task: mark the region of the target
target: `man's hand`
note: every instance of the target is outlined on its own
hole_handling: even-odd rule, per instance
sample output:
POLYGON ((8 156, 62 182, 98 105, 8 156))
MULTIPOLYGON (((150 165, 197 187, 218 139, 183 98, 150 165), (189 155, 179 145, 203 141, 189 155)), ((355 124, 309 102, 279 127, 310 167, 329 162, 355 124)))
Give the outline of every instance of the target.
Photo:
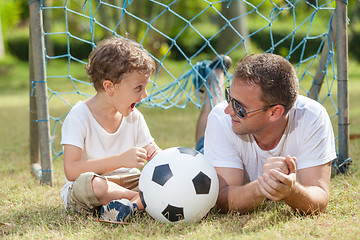
MULTIPOLYGON (((283 168, 281 164, 279 164, 280 168, 267 168, 263 171, 263 175, 258 178, 258 183, 259 189, 264 196, 269 199, 276 201, 282 200, 290 195, 296 182, 297 177, 296 164, 295 165, 296 157, 285 156, 287 157, 283 160, 287 166, 288 170, 287 175, 283 168)), ((271 161, 269 162, 275 162, 279 163, 278 161, 271 161)))
POLYGON ((279 171, 285 174, 289 174, 289 170, 288 166, 286 162, 286 158, 282 157, 272 157, 267 159, 266 160, 264 166, 263 164, 263 169, 262 174, 269 174, 271 169, 274 169, 279 171))

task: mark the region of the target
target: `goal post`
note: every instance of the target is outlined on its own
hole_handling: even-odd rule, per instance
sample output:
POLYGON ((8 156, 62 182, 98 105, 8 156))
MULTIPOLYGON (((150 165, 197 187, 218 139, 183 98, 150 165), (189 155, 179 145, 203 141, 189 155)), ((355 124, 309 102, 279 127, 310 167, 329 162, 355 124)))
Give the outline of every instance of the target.
POLYGON ((338 158, 334 164, 334 168, 336 172, 342 173, 346 172, 351 162, 351 158, 349 156, 349 105, 348 82, 348 47, 347 18, 347 1, 343 0, 336 0, 336 20, 337 60, 337 72, 338 94, 338 154, 338 158))
MULTIPOLYGON (((336 132, 337 150, 338 158, 332 162, 333 173, 346 173, 351 161, 349 154, 349 116, 348 75, 347 0, 318 0, 314 1, 290 0, 250 0, 195 0, 191 1, 167 0, 142 1, 138 0, 98 0, 48 1, 45 6, 43 0, 29 0, 30 22, 29 56, 30 70, 30 161, 32 173, 44 183, 53 186, 53 172, 52 161, 62 154, 62 148, 54 145, 59 144, 60 129, 67 112, 55 112, 50 109, 54 102, 64 104, 66 109, 70 110, 75 101, 82 100, 92 95, 90 83, 73 73, 73 69, 80 65, 85 65, 87 56, 99 40, 110 36, 125 37, 130 36, 148 51, 157 64, 157 70, 149 84, 149 96, 141 104, 145 107, 160 107, 166 109, 172 107, 184 108, 189 103, 201 108, 204 102, 199 96, 199 90, 193 86, 194 77, 206 81, 199 72, 199 64, 222 54, 230 55, 235 61, 255 50, 280 54, 292 62, 298 75, 302 93, 318 101, 331 110, 329 114, 336 132), (65 73, 48 72, 48 62, 60 62, 64 62, 68 67, 65 73), (219 39, 224 38, 225 32, 231 32, 235 41, 229 41, 224 47, 219 39), (52 17, 56 24, 49 24, 53 29, 43 28, 43 21, 50 21, 47 16, 52 17), (62 89, 60 81, 67 81, 73 89, 62 89), (237 17, 234 11, 223 11, 236 6, 240 9, 237 17), (321 31, 314 26, 320 20, 324 22, 321 31), (182 66, 175 71, 171 65, 175 63, 182 66), (47 49, 49 42, 55 49, 47 49), (292 29, 288 29, 291 21, 292 29)), ((231 81, 231 76, 227 74, 227 86, 231 81)))
POLYGON ((45 59, 43 31, 42 16, 42 12, 40 6, 40 1, 29 1, 30 21, 29 48, 30 82, 30 135, 30 160, 32 173, 43 183, 48 185, 53 186, 53 171, 50 141, 50 132, 49 113, 47 93, 47 88, 45 59))

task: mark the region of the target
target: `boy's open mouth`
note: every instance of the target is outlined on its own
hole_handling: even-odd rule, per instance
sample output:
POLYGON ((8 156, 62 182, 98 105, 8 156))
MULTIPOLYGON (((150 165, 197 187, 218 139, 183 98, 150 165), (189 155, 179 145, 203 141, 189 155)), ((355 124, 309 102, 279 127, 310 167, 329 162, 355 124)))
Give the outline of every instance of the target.
POLYGON ((131 109, 134 109, 136 104, 137 103, 132 103, 131 105, 131 109))

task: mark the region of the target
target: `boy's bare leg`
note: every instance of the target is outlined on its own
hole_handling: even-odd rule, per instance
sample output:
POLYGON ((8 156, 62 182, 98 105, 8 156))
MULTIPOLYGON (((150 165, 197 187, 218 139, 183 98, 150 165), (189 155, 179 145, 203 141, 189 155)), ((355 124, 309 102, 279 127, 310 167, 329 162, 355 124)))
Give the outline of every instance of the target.
POLYGON ((99 177, 94 177, 92 181, 92 185, 95 196, 96 196, 101 204, 104 205, 108 204, 110 201, 115 200, 119 200, 123 198, 129 199, 132 203, 136 203, 139 210, 140 210, 144 209, 138 192, 126 189, 127 188, 122 187, 115 183, 104 179, 99 177))

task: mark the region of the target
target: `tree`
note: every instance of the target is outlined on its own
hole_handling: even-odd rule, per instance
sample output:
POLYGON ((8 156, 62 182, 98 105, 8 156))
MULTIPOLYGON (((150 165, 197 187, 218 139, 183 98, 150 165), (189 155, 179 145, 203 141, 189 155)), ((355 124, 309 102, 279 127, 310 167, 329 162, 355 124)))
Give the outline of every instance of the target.
POLYGON ((10 0, 8 1, 0 1, 0 57, 5 56, 5 52, 6 44, 7 34, 10 29, 17 24, 20 19, 20 15, 22 10, 20 1, 10 0))
MULTIPOLYGON (((228 51, 233 47, 235 43, 242 41, 246 36, 245 42, 247 50, 250 46, 250 38, 247 37, 249 33, 247 25, 246 11, 247 13, 246 4, 241 0, 235 1, 230 2, 226 1, 222 3, 222 8, 221 12, 224 17, 229 20, 229 22, 233 28, 227 26, 222 32, 219 43, 219 49, 224 53, 228 51)), ((223 21, 219 21, 220 27, 221 29, 226 22, 223 21)))

